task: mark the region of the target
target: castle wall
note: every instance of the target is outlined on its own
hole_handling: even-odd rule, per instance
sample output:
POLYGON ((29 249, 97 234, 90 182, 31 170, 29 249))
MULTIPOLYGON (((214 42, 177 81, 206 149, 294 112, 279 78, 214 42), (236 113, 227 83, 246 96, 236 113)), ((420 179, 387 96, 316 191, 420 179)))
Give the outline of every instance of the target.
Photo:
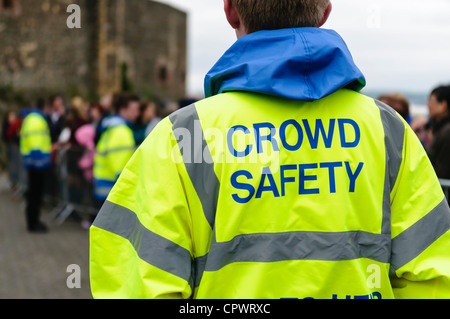
POLYGON ((124 63, 128 68, 127 76, 137 94, 154 95, 159 93, 172 98, 180 98, 185 94, 186 60, 186 14, 166 5, 146 0, 17 0, 18 6, 13 10, 0 10, 0 87, 9 86, 35 94, 42 92, 61 92, 67 95, 81 94, 87 96, 99 96, 121 89, 122 67, 124 63), (66 22, 69 15, 66 11, 69 4, 78 4, 81 9, 81 29, 71 29, 67 27, 66 22))
POLYGON ((97 86, 93 75, 96 65, 95 44, 92 40, 95 36, 95 1, 87 0, 70 1, 62 0, 20 0, 19 14, 12 10, 0 12, 0 86, 11 85, 15 88, 36 91, 44 90, 51 91, 79 91, 86 94, 97 86), (68 15, 66 9, 69 3, 75 3, 86 8, 81 16, 83 29, 68 29, 66 23, 68 15))

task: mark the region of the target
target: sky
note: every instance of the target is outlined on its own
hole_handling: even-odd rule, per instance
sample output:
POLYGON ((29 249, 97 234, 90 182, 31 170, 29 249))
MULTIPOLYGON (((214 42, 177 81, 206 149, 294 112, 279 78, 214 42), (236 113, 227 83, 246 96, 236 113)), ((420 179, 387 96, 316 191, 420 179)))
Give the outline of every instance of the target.
MULTIPOLYGON (((366 77, 367 85, 365 90, 375 92, 389 93, 393 92, 427 94, 438 85, 450 83, 450 0, 338 0, 332 1, 333 11, 324 28, 336 30, 345 40, 356 63, 366 77)), ((203 95, 203 84, 204 76, 220 57, 237 40, 234 31, 228 24, 225 17, 222 0, 157 0, 178 8, 188 13, 188 93, 192 95, 203 95)))

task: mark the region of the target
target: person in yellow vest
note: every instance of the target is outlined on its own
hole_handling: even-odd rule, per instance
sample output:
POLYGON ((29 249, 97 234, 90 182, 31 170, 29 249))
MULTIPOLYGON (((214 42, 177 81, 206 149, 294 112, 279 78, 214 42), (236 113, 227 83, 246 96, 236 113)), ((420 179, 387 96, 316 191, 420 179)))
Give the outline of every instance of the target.
POLYGON ((450 210, 436 175, 420 142, 405 121, 389 106, 359 93, 365 84, 365 78, 356 66, 344 41, 335 31, 321 28, 332 10, 329 0, 224 0, 227 20, 236 31, 238 39, 204 78, 206 98, 174 113, 160 123, 136 152, 115 185, 90 230, 90 265, 91 287, 94 298, 259 298, 340 298, 344 299, 417 298, 450 298, 450 210))
POLYGON ((39 99, 35 108, 31 113, 27 115, 23 121, 20 132, 20 150, 28 176, 28 184, 26 194, 26 222, 28 231, 36 233, 45 233, 48 229, 46 225, 40 221, 40 217, 44 185, 47 173, 51 165, 51 154, 52 146, 49 126, 43 114, 43 110, 45 106, 45 100, 39 99))
POLYGON ((94 160, 93 175, 94 173, 94 194, 99 206, 102 205, 123 169, 135 151, 136 145, 131 127, 132 123, 134 123, 139 115, 140 102, 138 97, 126 94, 117 94, 113 105, 115 114, 104 119, 101 124, 103 131, 97 144, 96 153, 94 160))

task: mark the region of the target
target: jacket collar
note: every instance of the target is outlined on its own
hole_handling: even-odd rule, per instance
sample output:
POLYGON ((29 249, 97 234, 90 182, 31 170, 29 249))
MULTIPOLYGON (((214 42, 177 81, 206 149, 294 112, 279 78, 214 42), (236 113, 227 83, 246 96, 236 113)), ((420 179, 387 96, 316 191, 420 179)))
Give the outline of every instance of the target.
POLYGON ((344 41, 335 31, 317 28, 295 28, 269 31, 259 31, 240 38, 219 60, 206 76, 205 81, 205 96, 209 97, 223 92, 234 91, 249 91, 273 95, 298 100, 318 100, 342 88, 348 88, 359 92, 366 84, 364 76, 356 66, 344 41))

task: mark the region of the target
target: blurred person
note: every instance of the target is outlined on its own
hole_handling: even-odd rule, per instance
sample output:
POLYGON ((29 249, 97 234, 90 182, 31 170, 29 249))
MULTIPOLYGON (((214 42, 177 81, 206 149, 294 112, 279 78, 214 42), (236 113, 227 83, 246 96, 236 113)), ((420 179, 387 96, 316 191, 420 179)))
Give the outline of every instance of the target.
POLYGON ((69 143, 72 145, 77 145, 78 143, 75 137, 76 131, 82 126, 88 123, 89 119, 88 109, 84 100, 81 97, 77 96, 72 98, 69 109, 69 113, 66 119, 65 125, 70 129, 70 134, 69 143))
POLYGON ((424 147, 426 147, 429 145, 431 138, 431 132, 430 128, 431 126, 430 119, 426 116, 416 116, 411 122, 411 127, 413 131, 414 131, 424 147))
POLYGON ((145 101, 141 103, 140 114, 133 128, 136 144, 138 147, 142 143, 156 125, 161 119, 159 109, 155 101, 145 101))
POLYGON ((64 123, 66 114, 66 110, 64 104, 62 96, 58 95, 55 95, 50 98, 48 111, 47 118, 51 134, 52 143, 57 143, 58 139, 63 128, 64 123))
POLYGON ((88 123, 88 106, 84 99, 79 96, 76 96, 71 99, 69 106, 69 112, 66 117, 63 132, 66 131, 67 137, 60 136, 60 140, 64 144, 64 153, 65 155, 63 164, 67 170, 67 178, 65 182, 66 184, 69 203, 82 204, 86 191, 86 187, 88 183, 84 178, 83 171, 79 164, 85 150, 84 146, 80 145, 76 137, 76 133, 80 128, 88 123))
MULTIPOLYGON (((103 110, 101 105, 99 104, 93 104, 89 109, 89 119, 90 123, 93 127, 96 130, 103 117, 103 110)), ((94 135, 94 139, 95 141, 95 137, 94 135)))
POLYGON ((60 147, 67 143, 67 139, 69 138, 68 129, 63 131, 66 120, 67 111, 64 103, 63 96, 56 94, 50 97, 43 113, 47 120, 50 131, 51 141, 52 141, 51 160, 52 165, 47 171, 46 183, 44 192, 50 200, 52 204, 56 204, 61 194, 59 184, 58 162, 61 160, 59 156, 61 151, 60 147))
POLYGON ((399 93, 392 93, 394 94, 389 94, 383 95, 378 98, 378 100, 390 106, 403 117, 408 124, 411 124, 412 118, 410 112, 410 103, 406 96, 403 95, 399 93))
POLYGON ((103 121, 111 116, 115 114, 114 105, 115 104, 117 99, 121 96, 121 93, 116 93, 112 95, 107 95, 103 97, 100 101, 98 105, 100 108, 101 116, 97 126, 96 127, 96 132, 94 140, 96 144, 98 143, 101 136, 105 129, 103 125, 103 121))
POLYGON ((50 130, 43 113, 45 102, 43 99, 38 99, 35 109, 28 115, 24 119, 21 127, 20 136, 20 151, 24 160, 24 164, 28 174, 28 185, 26 197, 26 222, 28 231, 35 233, 42 233, 47 231, 47 226, 40 221, 40 217, 43 194, 43 187, 46 176, 46 171, 51 167, 51 147, 52 149, 50 130))
POLYGON ((84 179, 91 185, 93 181, 93 170, 94 158, 96 150, 94 141, 95 133, 95 129, 92 124, 88 123, 80 127, 75 133, 75 137, 78 144, 84 147, 84 151, 82 156, 79 160, 78 165, 83 172, 84 179))
POLYGON ((102 118, 103 107, 99 103, 90 104, 84 103, 83 112, 83 121, 80 121, 79 127, 74 131, 73 136, 77 145, 81 146, 83 149, 82 157, 78 159, 78 166, 83 172, 84 180, 90 184, 93 182, 93 168, 94 156, 96 151, 95 136, 96 127, 102 118))
POLYGON ((16 112, 12 111, 8 111, 4 116, 2 123, 2 138, 5 142, 9 140, 8 136, 7 135, 9 128, 12 124, 17 118, 17 116, 16 112))
POLYGON ((7 161, 8 175, 10 186, 10 190, 14 193, 19 185, 20 181, 21 163, 20 159, 19 142, 21 119, 15 111, 10 111, 5 114, 3 122, 2 129, 2 138, 5 144, 6 148, 7 161))
POLYGON ((450 210, 441 187, 423 147, 410 127, 390 106, 358 93, 365 85, 365 78, 355 64, 345 43, 335 31, 319 28, 326 22, 332 7, 329 0, 223 0, 226 17, 239 38, 205 76, 205 99, 185 107, 162 120, 129 161, 90 229, 90 279, 94 298, 227 298, 242 299, 317 298, 450 298, 450 210), (373 270, 377 279, 376 284, 367 279, 373 270))
POLYGON ((432 135, 430 143, 427 148, 427 152, 429 157, 438 177, 442 179, 450 179, 450 114, 449 110, 450 104, 450 86, 441 86, 432 90, 432 91, 429 97, 428 104, 429 116, 432 122, 431 123, 432 135))
POLYGON ((136 145, 131 127, 139 115, 140 102, 138 97, 133 95, 122 94, 116 96, 113 104, 115 115, 105 118, 102 123, 104 132, 102 133, 97 145, 97 150, 94 160, 94 166, 93 170, 94 178, 94 195, 97 200, 97 206, 101 205, 107 197, 126 164, 135 151, 136 145))
POLYGON ((151 135, 150 134, 157 125, 162 119, 164 117, 163 112, 163 110, 160 104, 158 103, 153 103, 154 116, 152 116, 152 117, 147 126, 146 125, 145 134, 147 136, 151 135))
MULTIPOLYGON (((94 209, 96 204, 93 198, 93 174, 94 158, 96 153, 96 149, 94 140, 95 136, 95 128, 91 123, 87 123, 79 128, 75 133, 75 137, 79 145, 83 148, 83 152, 77 163, 80 170, 81 170, 84 183, 85 189, 84 195, 86 196, 86 200, 94 209)), ((81 224, 84 229, 88 229, 91 225, 95 215, 94 215, 87 219, 83 216, 81 224)))

